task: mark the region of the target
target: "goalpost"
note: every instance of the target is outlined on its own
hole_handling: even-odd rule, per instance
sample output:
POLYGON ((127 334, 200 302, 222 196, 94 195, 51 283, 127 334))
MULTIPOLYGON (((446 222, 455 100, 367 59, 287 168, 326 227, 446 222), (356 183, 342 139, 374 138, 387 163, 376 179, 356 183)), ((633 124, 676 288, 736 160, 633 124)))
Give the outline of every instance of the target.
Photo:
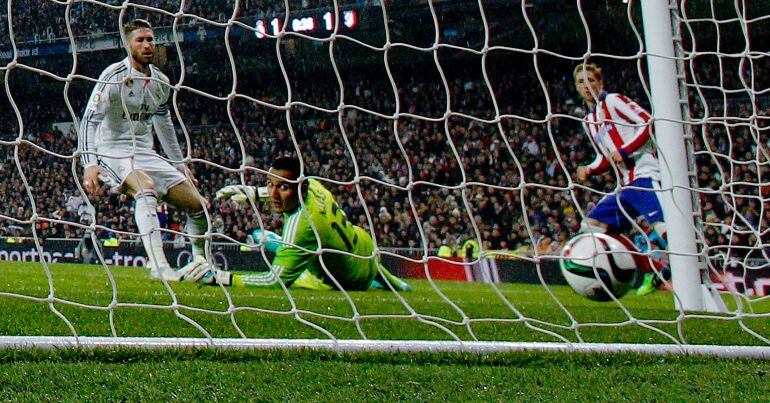
POLYGON ((703 280, 707 280, 704 266, 700 261, 696 243, 693 201, 689 190, 691 186, 689 171, 698 167, 689 167, 683 125, 682 106, 687 104, 686 94, 680 92, 682 81, 676 78, 684 71, 678 71, 674 51, 674 37, 671 22, 671 8, 677 5, 663 2, 642 2, 641 6, 643 14, 646 50, 650 81, 650 91, 655 132, 665 134, 656 136, 661 174, 661 188, 667 190, 659 194, 667 224, 668 246, 676 306, 684 311, 701 311, 726 312, 726 308, 720 296, 709 288, 708 284, 701 284, 703 280))
MULTIPOLYGON (((353 5, 334 0, 315 10, 290 1, 276 1, 267 11, 238 0, 226 13, 189 14, 184 2, 175 10, 130 3, 57 3, 66 19, 66 45, 27 40, 14 31, 12 11, 6 20, 11 41, 0 44, 8 111, 19 118, 13 138, 0 138, 3 147, 12 147, 14 168, 32 204, 30 217, 1 213, 3 221, 31 227, 29 247, 39 257, 44 283, 1 286, 0 302, 13 309, 23 303, 45 308, 54 318, 55 334, 22 334, 0 327, 0 348, 143 348, 326 349, 338 351, 458 351, 479 353, 521 351, 624 352, 770 358, 770 271, 767 217, 770 164, 768 132, 761 122, 770 107, 761 66, 770 66, 770 50, 752 42, 752 29, 770 33, 770 9, 739 0, 728 18, 717 0, 696 6, 686 1, 626 1, 597 10, 579 1, 569 5, 546 1, 431 1, 404 7, 382 0, 353 5), (310 293, 284 287, 277 292, 165 283, 148 293, 131 283, 149 275, 141 270, 122 272, 111 255, 101 252, 99 273, 50 267, 53 241, 38 234, 42 225, 93 230, 92 239, 104 233, 137 237, 131 222, 80 224, 36 207, 38 189, 25 158, 27 147, 49 159, 66 161, 75 180, 83 173, 74 151, 47 147, 24 121, 32 116, 14 98, 15 75, 35 74, 63 86, 64 102, 74 123, 80 118, 83 100, 70 99, 70 88, 99 81, 81 72, 78 60, 87 55, 120 50, 120 33, 76 37, 71 15, 88 19, 88 10, 114 14, 120 24, 144 12, 170 24, 157 27, 159 43, 168 45, 160 58, 169 65, 177 130, 187 146, 187 162, 213 174, 201 179, 203 196, 212 199, 217 186, 233 183, 252 185, 266 177, 271 150, 298 154, 304 168, 301 180, 320 179, 376 241, 375 255, 406 268, 397 272, 420 285, 414 294, 387 291, 372 295, 345 291, 310 293), (600 304, 576 298, 554 270, 557 253, 539 249, 542 240, 576 235, 566 220, 583 217, 586 207, 617 184, 579 184, 569 170, 593 151, 581 130, 571 73, 576 64, 599 59, 616 68, 605 86, 632 90, 637 82, 651 111, 661 174, 661 197, 668 229, 668 251, 660 251, 671 263, 673 288, 668 312, 650 308, 643 298, 628 296, 600 304), (460 235, 473 239, 482 250, 460 257, 435 256, 434 247, 460 235), (729 24, 739 25, 745 47, 740 53, 721 48, 729 24), (36 58, 55 57, 65 46, 73 68, 48 71, 36 58), (618 38, 594 36, 600 17, 625 16, 626 20, 607 22, 619 31, 618 38), (141 322, 161 321, 167 314, 178 322, 153 334, 135 334, 141 322), (305 81, 306 69, 328 64, 327 76, 305 81), (269 54, 249 54, 261 43, 274 44, 269 54), (716 185, 698 183, 705 166, 716 185), (566 9, 554 27, 551 6, 566 9), (94 285, 93 293, 71 288, 77 282, 94 285), (207 92, 194 86, 212 86, 221 80, 225 88, 207 92), (705 199, 721 201, 721 207, 704 210, 705 199), (722 334, 736 332, 736 339, 720 346, 722 334), (124 319, 135 311, 148 314, 147 319, 124 319), (210 60, 213 53, 228 58, 218 66, 210 60), (274 76, 256 77, 261 69, 276 69, 274 76), (277 326, 286 326, 288 336, 273 336, 277 326), (107 324, 101 327, 87 322, 92 315, 107 324), (198 68, 219 79, 200 78, 198 68), (422 31, 409 25, 417 21, 428 27, 422 31), (552 210, 570 210, 573 214, 550 214, 552 210), (585 37, 571 38, 573 27, 585 37), (368 89, 367 81, 384 80, 368 89), (713 334, 695 331, 701 325, 713 334)), ((214 218, 254 215, 227 225, 276 230, 279 219, 266 212, 213 206, 207 213, 213 226, 206 236, 225 253, 242 256, 239 264, 270 264, 263 244, 252 244, 214 223, 214 218)), ((182 234, 178 228, 163 230, 170 238, 182 234)), ((98 209, 109 209, 103 201, 88 201, 98 209)), ((336 253, 324 248, 312 253, 336 253)))

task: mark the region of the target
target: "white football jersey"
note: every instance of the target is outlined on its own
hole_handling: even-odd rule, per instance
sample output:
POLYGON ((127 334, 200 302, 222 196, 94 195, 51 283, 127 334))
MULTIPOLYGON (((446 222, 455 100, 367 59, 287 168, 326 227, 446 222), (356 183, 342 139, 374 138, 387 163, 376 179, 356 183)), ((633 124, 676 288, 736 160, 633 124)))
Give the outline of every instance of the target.
POLYGON ((171 91, 168 77, 151 64, 149 77, 131 66, 130 58, 126 59, 108 66, 102 73, 89 99, 81 124, 80 137, 81 153, 84 166, 96 164, 94 152, 107 155, 114 155, 134 149, 144 151, 153 150, 154 142, 152 132, 153 123, 160 139, 167 157, 173 160, 181 160, 182 156, 175 135, 169 112, 168 103, 171 91))

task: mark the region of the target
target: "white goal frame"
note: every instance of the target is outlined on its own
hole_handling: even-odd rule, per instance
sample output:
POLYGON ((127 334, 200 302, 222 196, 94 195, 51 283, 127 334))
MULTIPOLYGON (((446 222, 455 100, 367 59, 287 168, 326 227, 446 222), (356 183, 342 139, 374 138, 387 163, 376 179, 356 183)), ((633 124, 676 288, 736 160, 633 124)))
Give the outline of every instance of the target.
POLYGON ((341 353, 354 353, 372 351, 387 353, 413 353, 417 352, 440 353, 465 353, 476 354, 532 352, 593 353, 631 353, 660 356, 682 355, 727 358, 746 358, 770 360, 770 347, 669 344, 593 343, 502 342, 460 341, 380 340, 293 339, 175 338, 151 337, 92 337, 0 336, 0 350, 11 349, 31 349, 52 350, 77 349, 91 350, 96 349, 128 349, 151 350, 202 348, 221 350, 244 350, 248 351, 271 350, 308 350, 331 351, 341 353))
MULTIPOLYGON (((725 318, 717 314, 728 312, 721 296, 709 286, 705 252, 699 251, 697 238, 700 228, 692 193, 690 157, 685 132, 689 117, 682 114, 687 102, 681 63, 675 51, 677 29, 671 12, 678 7, 676 0, 661 1, 640 0, 645 38, 644 56, 648 67, 650 96, 655 133, 666 133, 656 137, 661 175, 661 202, 666 218, 674 300, 673 308, 689 318, 721 320, 725 318)), ((504 342, 486 341, 359 340, 337 339, 327 332, 329 339, 172 338, 162 337, 0 336, 0 349, 101 349, 124 348, 150 350, 184 348, 198 348, 252 350, 321 350, 348 353, 367 351, 392 352, 457 352, 481 354, 533 351, 580 353, 635 353, 653 355, 684 355, 741 358, 770 359, 770 346, 738 346, 692 345, 671 338, 673 344, 504 342)), ((428 0, 432 17, 437 17, 432 1, 428 0)), ((493 253, 481 253, 480 261, 490 257, 493 253)), ((385 47, 386 58, 391 43, 389 38, 385 47)), ((496 111, 495 125, 499 123, 500 112, 496 111)), ((406 116, 410 114, 397 112, 394 117, 406 116)), ((489 80, 484 69, 484 79, 489 86, 489 80)), ((633 318, 624 324, 636 324, 633 318)), ((335 0, 335 13, 340 11, 335 0)), ((522 8, 526 7, 526 0, 522 0, 522 8)), ((290 96, 287 104, 294 104, 290 96)), ((280 36, 287 30, 283 26, 280 36)), ((226 25, 229 31, 232 21, 226 25)), ((385 20, 387 15, 382 4, 385 20)))
POLYGON ((662 191, 659 195, 666 220, 669 255, 676 308, 685 311, 728 312, 720 296, 706 284, 705 265, 701 264, 696 242, 696 224, 694 218, 693 200, 690 191, 690 171, 683 127, 682 104, 687 104, 686 91, 680 91, 683 81, 677 78, 685 72, 678 70, 675 56, 671 12, 676 3, 660 1, 641 1, 646 45, 646 58, 648 66, 653 119, 655 132, 666 134, 656 136, 662 191))

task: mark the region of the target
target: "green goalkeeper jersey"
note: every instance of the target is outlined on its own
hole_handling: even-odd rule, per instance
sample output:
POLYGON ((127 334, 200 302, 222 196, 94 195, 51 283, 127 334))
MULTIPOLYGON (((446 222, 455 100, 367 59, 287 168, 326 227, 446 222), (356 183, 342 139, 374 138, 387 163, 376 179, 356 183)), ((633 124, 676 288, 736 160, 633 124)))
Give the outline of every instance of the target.
POLYGON ((350 223, 330 192, 318 180, 308 179, 307 195, 304 200, 305 208, 300 207, 293 213, 284 215, 282 238, 285 243, 277 251, 270 271, 240 276, 234 282, 249 286, 280 287, 279 278, 288 287, 296 282, 304 287, 320 289, 338 289, 330 275, 346 290, 367 290, 378 271, 379 257, 372 257, 374 243, 369 233, 363 229, 350 223), (321 256, 314 253, 320 247, 330 250, 323 252, 321 256), (340 252, 347 252, 356 256, 349 255, 340 252), (328 272, 323 269, 322 261, 328 272))

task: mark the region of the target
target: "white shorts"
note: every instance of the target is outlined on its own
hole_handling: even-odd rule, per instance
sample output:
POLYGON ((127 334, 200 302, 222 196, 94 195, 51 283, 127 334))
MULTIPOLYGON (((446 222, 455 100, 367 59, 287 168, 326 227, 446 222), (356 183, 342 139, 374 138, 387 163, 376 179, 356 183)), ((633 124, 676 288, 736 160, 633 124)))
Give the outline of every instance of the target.
POLYGON ((101 180, 109 186, 113 192, 119 192, 125 180, 132 171, 139 170, 144 172, 155 182, 155 191, 161 199, 171 188, 187 180, 186 176, 168 162, 164 160, 154 151, 143 151, 132 156, 131 151, 113 150, 107 151, 97 150, 101 155, 98 163, 102 170, 101 180))

